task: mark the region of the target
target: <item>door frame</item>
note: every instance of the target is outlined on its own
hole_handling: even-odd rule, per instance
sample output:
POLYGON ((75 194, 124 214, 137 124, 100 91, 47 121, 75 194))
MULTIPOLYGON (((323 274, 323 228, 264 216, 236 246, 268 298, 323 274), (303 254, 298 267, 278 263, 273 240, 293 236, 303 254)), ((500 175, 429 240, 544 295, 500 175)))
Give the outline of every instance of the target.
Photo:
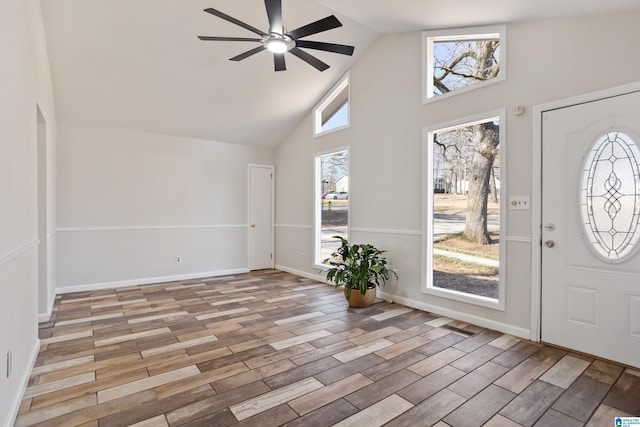
POLYGON ((251 249, 252 241, 250 229, 251 226, 252 196, 251 173, 253 168, 269 169, 272 175, 271 184, 271 216, 270 233, 271 253, 272 255, 270 268, 274 269, 275 263, 275 219, 275 166, 273 165, 249 163, 247 171, 247 222, 246 226, 247 234, 247 266, 248 270, 251 270, 252 264, 252 251, 251 249))
POLYGON ((532 162, 533 160, 532 203, 532 249, 531 324, 530 339, 537 342, 541 341, 541 335, 542 285, 542 180, 543 116, 546 112, 592 102, 636 92, 640 92, 640 81, 601 90, 538 105, 533 107, 533 141, 532 162))

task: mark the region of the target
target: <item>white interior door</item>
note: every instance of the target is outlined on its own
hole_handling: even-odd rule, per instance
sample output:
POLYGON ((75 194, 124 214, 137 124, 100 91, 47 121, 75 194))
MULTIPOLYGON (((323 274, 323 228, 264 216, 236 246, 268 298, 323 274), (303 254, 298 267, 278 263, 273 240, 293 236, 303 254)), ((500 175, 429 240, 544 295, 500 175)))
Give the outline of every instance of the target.
POLYGON ((640 110, 640 93, 636 92, 543 113, 542 202, 542 262, 541 337, 543 341, 635 366, 640 366, 640 110))
POLYGON ((249 266, 250 270, 255 270, 273 268, 274 264, 273 255, 273 175, 274 169, 272 166, 250 165, 249 170, 250 179, 249 214, 250 225, 249 230, 249 266))

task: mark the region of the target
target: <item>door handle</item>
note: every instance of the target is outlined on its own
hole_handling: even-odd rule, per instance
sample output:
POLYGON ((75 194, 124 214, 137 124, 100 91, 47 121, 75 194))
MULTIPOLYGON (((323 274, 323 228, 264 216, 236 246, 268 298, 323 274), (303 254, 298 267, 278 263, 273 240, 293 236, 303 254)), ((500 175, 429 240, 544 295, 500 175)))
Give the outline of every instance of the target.
POLYGON ((546 240, 548 241, 544 241, 546 242, 544 243, 547 248, 553 248, 555 246, 555 242, 552 240, 546 240))
POLYGON ((256 226, 256 224, 251 224, 251 228, 255 228, 256 226))

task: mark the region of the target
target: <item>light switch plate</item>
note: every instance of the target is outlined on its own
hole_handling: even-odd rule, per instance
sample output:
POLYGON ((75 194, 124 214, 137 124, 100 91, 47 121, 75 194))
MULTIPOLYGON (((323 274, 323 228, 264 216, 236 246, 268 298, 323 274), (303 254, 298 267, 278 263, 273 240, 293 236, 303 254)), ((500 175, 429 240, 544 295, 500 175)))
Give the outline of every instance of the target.
POLYGON ((528 196, 513 196, 509 198, 509 209, 514 210, 526 210, 530 209, 530 197, 528 196))

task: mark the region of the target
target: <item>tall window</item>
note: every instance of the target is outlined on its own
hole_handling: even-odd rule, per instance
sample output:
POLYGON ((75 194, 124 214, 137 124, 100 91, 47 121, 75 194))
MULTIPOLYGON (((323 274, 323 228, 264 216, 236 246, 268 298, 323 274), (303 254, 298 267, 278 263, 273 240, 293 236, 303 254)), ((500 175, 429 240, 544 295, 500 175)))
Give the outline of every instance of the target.
POLYGON ((440 98, 500 81, 506 79, 506 26, 492 26, 475 28, 449 30, 429 31, 423 33, 423 103, 427 103, 440 98))
POLYGON ((333 236, 340 236, 348 240, 349 210, 349 152, 347 148, 342 150, 319 154, 315 155, 315 223, 314 227, 315 245, 315 265, 322 265, 339 246, 339 240, 333 236))
POLYGON ((350 105, 349 74, 346 74, 320 102, 314 109, 313 113, 314 125, 314 136, 318 136, 349 127, 350 123, 350 105))
POLYGON ((503 152, 501 141, 501 115, 483 118, 429 131, 425 141, 425 167, 427 171, 425 207, 425 292, 504 310, 504 284, 501 266, 501 250, 503 223, 501 219, 502 191, 504 187, 504 172, 501 167, 503 152))

